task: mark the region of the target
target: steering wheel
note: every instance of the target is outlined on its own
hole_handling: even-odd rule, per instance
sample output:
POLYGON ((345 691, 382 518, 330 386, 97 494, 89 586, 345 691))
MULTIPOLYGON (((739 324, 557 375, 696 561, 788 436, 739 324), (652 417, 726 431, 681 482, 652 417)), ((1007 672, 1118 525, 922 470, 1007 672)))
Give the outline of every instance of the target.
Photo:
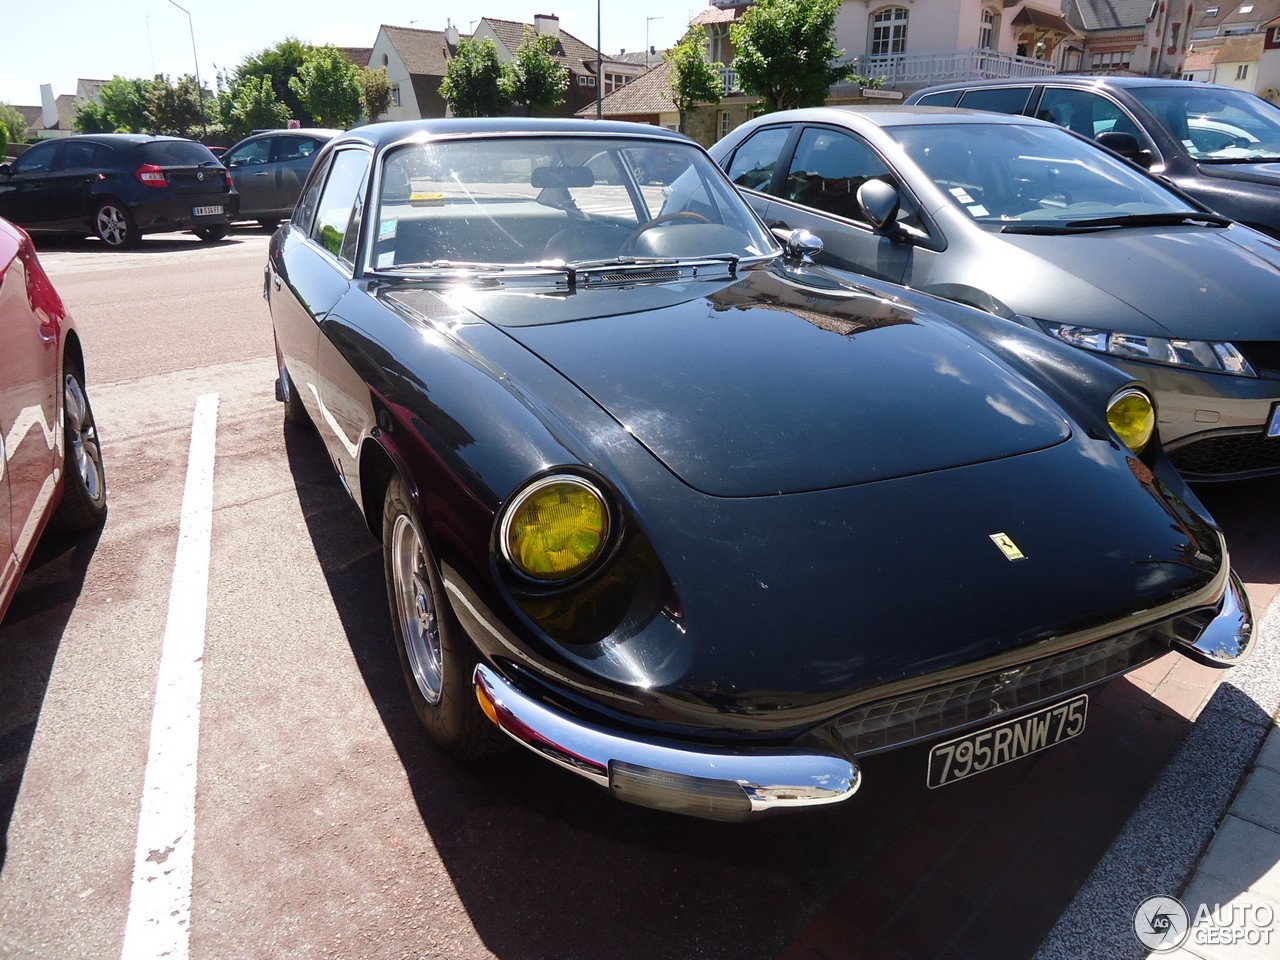
POLYGON ((625 239, 619 248, 619 254, 624 255, 629 253, 634 243, 642 233, 653 227, 681 219, 689 219, 696 222, 707 223, 711 222, 707 217, 692 211, 677 211, 669 213, 661 214, 637 226, 625 239))

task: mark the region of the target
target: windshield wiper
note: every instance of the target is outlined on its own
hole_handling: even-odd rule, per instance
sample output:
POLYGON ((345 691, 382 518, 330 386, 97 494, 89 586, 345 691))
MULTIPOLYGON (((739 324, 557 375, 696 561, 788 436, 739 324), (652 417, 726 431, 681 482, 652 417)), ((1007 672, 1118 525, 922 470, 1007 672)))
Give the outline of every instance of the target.
POLYGON ((1062 234, 1112 228, 1155 226, 1171 226, 1187 223, 1200 223, 1212 226, 1227 227, 1234 222, 1229 218, 1208 212, 1187 211, 1183 212, 1128 214, 1090 218, 1059 223, 1032 223, 1022 224, 1015 222, 1003 224, 1000 232, 1020 234, 1062 234))
POLYGON ((483 262, 454 261, 443 259, 428 261, 422 261, 396 264, 390 268, 382 268, 376 272, 393 272, 403 270, 450 270, 503 272, 509 268, 505 265, 483 262))

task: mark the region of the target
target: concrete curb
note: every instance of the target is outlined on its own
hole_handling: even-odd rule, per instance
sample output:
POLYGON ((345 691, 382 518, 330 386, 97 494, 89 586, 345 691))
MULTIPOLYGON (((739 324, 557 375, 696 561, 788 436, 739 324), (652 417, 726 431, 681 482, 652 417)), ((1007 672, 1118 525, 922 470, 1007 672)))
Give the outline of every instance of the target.
MULTIPOLYGON (((1140 902, 1155 895, 1177 896, 1185 890, 1198 894, 1193 884, 1203 881, 1197 870, 1237 794, 1256 806, 1260 802, 1273 822, 1280 827, 1280 792, 1250 791, 1246 778, 1280 710, 1280 672, 1273 668, 1280 651, 1280 601, 1273 601, 1257 627, 1256 649, 1246 663, 1227 672, 1181 746, 1039 948, 1035 960, 1074 960, 1083 956, 1138 960, 1149 955, 1134 933, 1133 916, 1140 902)), ((1245 861, 1237 861, 1236 877, 1210 879, 1225 884, 1231 896, 1219 900, 1224 890, 1204 891, 1214 903, 1234 899, 1267 876, 1246 877, 1245 861)), ((1250 807, 1253 822, 1265 815, 1250 807)), ((1233 958, 1249 954, 1233 952, 1233 958)))

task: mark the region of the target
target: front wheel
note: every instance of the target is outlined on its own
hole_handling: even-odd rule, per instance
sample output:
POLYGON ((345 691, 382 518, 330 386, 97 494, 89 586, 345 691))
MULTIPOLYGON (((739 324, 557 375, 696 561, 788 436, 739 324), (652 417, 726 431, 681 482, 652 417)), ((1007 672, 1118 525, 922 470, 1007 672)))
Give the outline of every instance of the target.
POLYGON ((93 222, 94 233, 103 242, 112 248, 121 249, 134 247, 140 242, 141 236, 128 210, 117 201, 109 200, 99 204, 95 211, 93 222))
POLYGON ((69 368, 64 377, 63 433, 64 439, 64 487, 61 501, 50 525, 59 532, 79 532, 99 525, 104 521, 107 511, 105 472, 95 418, 83 385, 83 375, 76 369, 69 368))
POLYGON ((230 228, 224 225, 216 226, 197 227, 193 229, 194 234, 202 241, 207 242, 216 242, 226 237, 230 228))
POLYGON ((503 745, 502 736, 483 714, 474 692, 471 675, 478 657, 453 615, 435 561, 425 539, 404 479, 397 473, 392 478, 385 496, 382 529, 384 570, 393 629, 400 660, 415 713, 432 740, 460 759, 474 759, 496 753, 503 745))

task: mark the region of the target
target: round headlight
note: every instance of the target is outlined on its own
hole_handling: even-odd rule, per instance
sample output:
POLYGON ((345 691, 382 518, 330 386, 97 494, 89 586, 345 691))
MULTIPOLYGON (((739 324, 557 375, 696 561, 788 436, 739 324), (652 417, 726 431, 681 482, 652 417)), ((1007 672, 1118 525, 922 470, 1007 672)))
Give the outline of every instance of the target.
POLYGON ((1142 391, 1131 388, 1114 395, 1108 406, 1107 413, 1108 423, 1121 440, 1135 453, 1141 453, 1150 441, 1154 433, 1156 422, 1155 410, 1151 399, 1142 391))
POLYGON ((546 581, 565 580, 585 571, 599 558, 605 548, 610 530, 609 511, 602 495, 593 485, 580 477, 561 475, 542 479, 521 491, 508 507, 500 528, 501 547, 506 558, 518 571, 531 578, 546 581))

